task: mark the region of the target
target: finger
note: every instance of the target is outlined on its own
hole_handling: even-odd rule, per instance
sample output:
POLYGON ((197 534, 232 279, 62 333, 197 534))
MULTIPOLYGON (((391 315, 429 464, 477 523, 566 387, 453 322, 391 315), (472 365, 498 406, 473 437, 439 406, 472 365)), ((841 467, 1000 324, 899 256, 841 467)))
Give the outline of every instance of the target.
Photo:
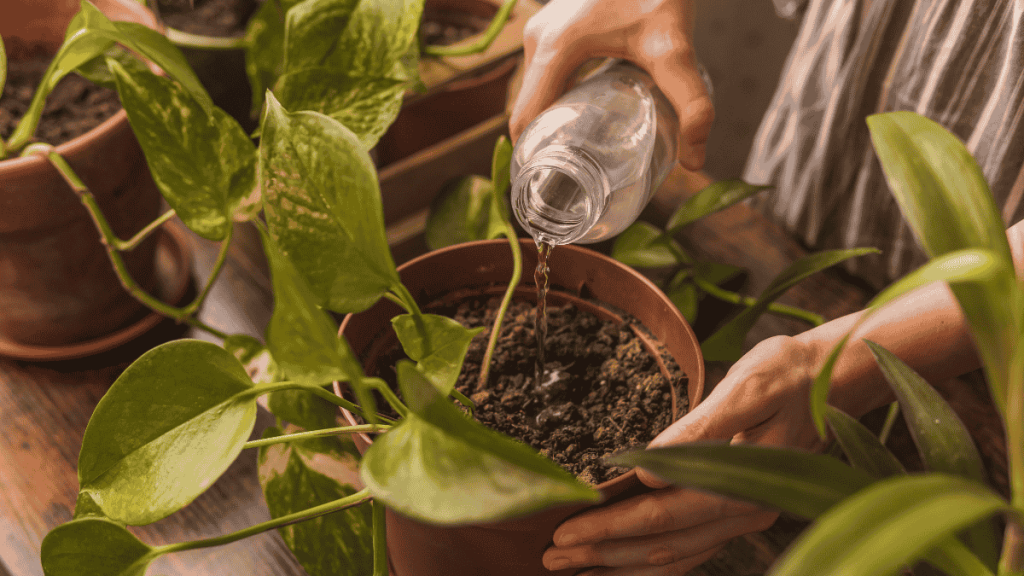
POLYGON ((740 535, 765 529, 771 525, 777 517, 776 513, 760 511, 750 515, 727 517, 679 530, 642 537, 603 541, 596 544, 563 548, 559 547, 549 548, 543 556, 544 565, 551 570, 595 566, 622 567, 663 566, 683 562, 690 558, 699 555, 740 535))
POLYGON ((699 67, 691 46, 675 44, 658 34, 651 33, 645 39, 645 46, 638 52, 646 57, 640 64, 648 70, 654 81, 668 98, 677 114, 679 123, 678 158, 681 164, 689 170, 700 170, 704 165, 707 143, 714 117, 714 106, 706 85, 699 71, 699 67))
POLYGON ((684 529, 724 517, 752 514, 760 511, 756 506, 732 500, 725 497, 688 490, 672 488, 641 495, 570 518, 558 527, 553 536, 553 542, 558 547, 575 546, 616 539, 645 536, 684 529))
POLYGON ((726 545, 722 544, 690 558, 674 563, 662 566, 616 568, 606 567, 597 568, 578 573, 577 576, 682 576, 713 557, 726 545))
POLYGON ((529 123, 555 101, 565 90, 572 74, 582 63, 583 58, 577 50, 572 50, 565 46, 561 47, 551 46, 549 41, 538 37, 536 33, 534 38, 528 42, 524 38, 524 72, 522 84, 516 98, 509 121, 509 128, 512 141, 516 142, 529 123))

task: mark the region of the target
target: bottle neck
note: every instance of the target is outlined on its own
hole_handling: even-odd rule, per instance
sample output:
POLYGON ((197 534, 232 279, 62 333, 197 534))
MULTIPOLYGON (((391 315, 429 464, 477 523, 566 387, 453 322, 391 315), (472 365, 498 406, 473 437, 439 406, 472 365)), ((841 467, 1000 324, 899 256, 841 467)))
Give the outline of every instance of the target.
POLYGON ((603 212, 609 195, 609 184, 606 172, 581 149, 562 146, 548 146, 522 166, 512 184, 512 198, 513 210, 520 224, 529 232, 536 242, 554 245, 568 244, 579 240, 596 224, 603 212))

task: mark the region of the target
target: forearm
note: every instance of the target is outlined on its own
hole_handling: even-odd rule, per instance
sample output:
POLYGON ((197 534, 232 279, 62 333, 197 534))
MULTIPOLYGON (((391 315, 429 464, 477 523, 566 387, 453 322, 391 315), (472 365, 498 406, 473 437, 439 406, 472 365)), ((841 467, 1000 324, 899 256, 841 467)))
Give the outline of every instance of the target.
MULTIPOLYGON (((874 341, 892 352, 929 381, 935 381, 965 373, 980 365, 965 319, 952 293, 944 283, 932 283, 905 295, 872 315, 852 335, 834 369, 829 403, 857 417, 895 399, 864 340, 874 341)), ((815 364, 819 369, 830 351, 855 324, 864 312, 858 312, 834 320, 794 337, 813 346, 816 354, 815 364)))

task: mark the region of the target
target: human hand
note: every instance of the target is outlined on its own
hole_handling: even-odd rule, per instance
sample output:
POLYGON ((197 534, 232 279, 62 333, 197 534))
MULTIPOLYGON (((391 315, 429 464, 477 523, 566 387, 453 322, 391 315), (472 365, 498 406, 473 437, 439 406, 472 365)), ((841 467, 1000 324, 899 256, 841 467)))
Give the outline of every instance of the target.
MULTIPOLYGON (((681 575, 710 558, 732 538, 769 528, 779 514, 750 504, 692 490, 668 487, 573 517, 562 524, 553 535, 554 545, 546 551, 542 560, 548 569, 600 567, 584 573, 588 576, 644 576, 681 575)), ((818 436, 809 411, 809 389, 821 361, 820 346, 798 338, 779 336, 761 342, 736 363, 707 399, 653 440, 650 447, 713 439, 818 450, 824 445, 818 436)), ((668 486, 651 473, 638 469, 640 480, 653 488, 668 486)))
POLYGON ((510 120, 510 132, 514 142, 531 121, 553 103, 565 90, 572 73, 589 58, 611 57, 629 60, 647 71, 674 107, 680 122, 678 154, 679 161, 686 169, 699 170, 704 164, 707 140, 714 114, 712 101, 701 75, 692 44, 693 16, 693 0, 553 0, 530 19, 524 32, 524 74, 510 120))

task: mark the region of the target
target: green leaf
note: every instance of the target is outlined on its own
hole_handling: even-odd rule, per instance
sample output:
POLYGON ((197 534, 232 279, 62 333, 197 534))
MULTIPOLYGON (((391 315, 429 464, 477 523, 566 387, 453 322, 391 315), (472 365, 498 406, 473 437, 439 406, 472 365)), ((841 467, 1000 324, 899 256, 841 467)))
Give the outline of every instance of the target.
POLYGON ((966 248, 989 249, 1002 264, 1000 273, 986 280, 951 287, 967 317, 992 390, 993 399, 1002 412, 1005 408, 1007 387, 1011 381, 1019 383, 1022 377, 1013 367, 1021 364, 1014 356, 1021 354, 1020 337, 1024 323, 1024 296, 1015 276, 1004 225, 982 172, 963 143, 936 122, 911 112, 894 112, 867 117, 867 121, 872 140, 891 190, 916 237, 931 257, 966 248))
POLYGON ((88 517, 96 517, 105 518, 103 511, 87 492, 80 492, 77 497, 73 518, 76 519, 88 517))
MULTIPOLYGON (((286 73, 325 66, 339 47, 339 37, 347 26, 360 0, 306 0, 297 4, 288 11, 286 18, 284 44, 284 69, 286 73)), ((344 67, 333 68, 338 71, 345 71, 344 67)))
POLYGON ((288 110, 320 112, 342 123, 358 137, 365 151, 373 148, 397 117, 404 99, 406 82, 389 78, 353 77, 344 72, 325 67, 314 67, 286 73, 280 77, 274 91, 283 106, 288 110))
POLYGON ((678 273, 672 280, 666 294, 673 303, 680 311, 688 322, 692 324, 696 319, 698 311, 699 297, 699 292, 697 287, 692 281, 689 269, 678 273))
POLYGON ((47 576, 79 576, 86 574, 93 576, 143 576, 149 563, 159 555, 150 547, 140 541, 123 527, 108 520, 97 518, 81 518, 53 528, 42 541, 40 554, 43 571, 47 576))
MULTIPOLYGON (((876 343, 865 340, 898 400, 909 429, 926 467, 932 471, 958 475, 980 483, 987 482, 987 476, 982 459, 969 432, 955 412, 933 387, 895 355, 876 343)), ((985 562, 994 567, 999 556, 999 540, 996 527, 991 521, 970 529, 966 535, 971 547, 985 562)))
MULTIPOLYGON (((879 309, 899 296, 913 289, 934 282, 941 281, 956 283, 978 281, 999 273, 1001 266, 998 260, 991 252, 984 250, 963 250, 949 253, 932 259, 918 269, 908 274, 882 291, 871 300, 849 333, 851 333, 879 309)), ((815 378, 810 394, 810 405, 812 416, 821 436, 825 436, 824 414, 832 371, 848 339, 847 334, 831 351, 819 373, 815 378)))
MULTIPOLYGON (((278 518, 353 494, 359 489, 358 454, 349 437, 325 438, 341 448, 329 451, 313 449, 319 445, 306 442, 294 442, 261 447, 259 454, 259 479, 271 517, 278 518)), ((371 573, 373 552, 371 534, 372 524, 370 503, 360 505, 281 528, 278 533, 309 575, 362 575, 371 573)), ((264 434, 264 438, 282 435, 281 429, 269 428, 264 434)))
POLYGON ((491 171, 491 179, 494 190, 495 197, 502 200, 511 183, 511 160, 513 152, 513 147, 510 141, 506 136, 502 135, 496 141, 492 156, 491 171))
POLYGON ((993 572, 968 548, 961 542, 954 537, 948 536, 942 540, 940 545, 926 553, 922 558, 949 576, 994 576, 993 572))
POLYGON ((122 373, 99 402, 86 429, 79 458, 78 473, 81 492, 87 492, 108 518, 132 525, 146 524, 160 519, 188 504, 216 480, 240 452, 254 425, 256 413, 256 389, 237 358, 215 344, 194 340, 176 340, 159 346, 145 353, 122 373))
POLYGON ((308 284, 318 302, 334 312, 347 313, 365 310, 400 281, 386 241, 380 193, 375 167, 356 136, 339 122, 316 112, 288 113, 269 93, 261 143, 260 170, 266 218, 272 236, 308 284))
POLYGON ((149 70, 144 63, 137 58, 129 51, 120 46, 114 46, 103 54, 92 59, 77 68, 76 72, 93 83, 113 90, 117 90, 116 79, 107 65, 107 59, 113 59, 126 69, 131 70, 133 74, 138 74, 149 70))
POLYGON ((888 450, 870 430, 854 418, 839 409, 828 406, 827 417, 829 425, 850 462, 854 467, 864 471, 873 477, 879 479, 898 474, 905 474, 905 469, 895 456, 888 450))
POLYGON ((720 328, 703 342, 701 347, 706 361, 735 361, 742 355, 744 340, 747 334, 757 320, 772 303, 790 288, 813 274, 853 257, 871 253, 878 253, 876 248, 857 248, 855 249, 826 251, 808 255, 796 261, 777 276, 757 299, 755 303, 739 313, 736 317, 720 328))
POLYGON ((688 199, 669 219, 666 229, 669 234, 675 234, 686 225, 706 216, 731 206, 757 193, 771 187, 751 185, 740 180, 727 180, 713 183, 688 199))
POLYGON ((255 186, 256 148, 237 121, 217 107, 206 108, 175 82, 146 71, 129 71, 114 60, 108 60, 108 66, 116 78, 119 93, 135 134, 145 154, 152 176, 167 201, 190 229, 209 240, 224 240, 230 232, 233 214, 244 198, 251 195, 255 186))
POLYGON ((730 280, 743 273, 744 269, 740 267, 716 262, 697 262, 692 268, 692 275, 715 285, 720 285, 730 280))
POLYGON ((623 466, 639 466, 676 485, 711 491, 781 509, 806 518, 814 518, 872 482, 871 476, 832 457, 786 449, 705 442, 627 452, 606 459, 611 463, 623 466))
POLYGON ((258 384, 266 384, 285 380, 279 373, 277 366, 266 347, 258 340, 250 336, 241 334, 227 336, 223 343, 223 347, 236 358, 245 368, 251 380, 258 384))
POLYGON ((594 489, 584 485, 549 460, 542 457, 529 447, 471 421, 425 379, 410 361, 398 363, 399 382, 411 413, 396 426, 378 438, 364 456, 361 474, 363 481, 375 498, 401 514, 435 524, 448 525, 491 521, 532 512, 555 504, 599 501, 600 495, 594 489))
POLYGON ((270 0, 262 3, 248 22, 245 36, 247 47, 245 56, 246 62, 246 71, 252 91, 252 116, 257 117, 263 105, 265 91, 272 88, 284 69, 285 24, 287 12, 301 0, 270 0))
POLYGON ((405 314, 392 318, 392 325, 407 355, 416 362, 420 371, 435 387, 444 396, 448 396, 455 386, 471 341, 483 328, 467 329, 451 318, 430 314, 415 315, 405 314))
POLYGON ((338 327, 330 316, 317 306, 315 298, 290 261, 283 255, 274 241, 264 234, 264 246, 271 273, 272 284, 275 296, 274 310, 266 332, 268 347, 279 368, 289 380, 320 386, 339 379, 358 385, 363 377, 362 369, 345 340, 338 335, 338 327))
POLYGON ((414 64, 419 51, 418 34, 423 8, 423 0, 361 0, 349 19, 344 31, 334 44, 332 52, 323 56, 322 65, 345 71, 352 76, 379 78, 391 78, 404 81, 412 81, 416 78, 414 64))
POLYGON ((970 524, 1007 508, 1007 504, 984 486, 961 478, 937 474, 919 476, 898 476, 880 481, 837 506, 824 515, 789 548, 771 569, 770 574, 791 574, 810 573, 843 576, 888 574, 919 558, 945 537, 970 524))
POLYGON ((425 234, 426 241, 431 250, 465 242, 486 239, 492 220, 493 187, 492 182, 480 176, 470 175, 447 185, 438 195, 432 204, 426 225, 425 234))
POLYGON ((611 254, 616 260, 633 267, 648 268, 672 266, 687 262, 682 257, 683 251, 676 241, 649 223, 640 221, 633 224, 615 238, 611 254))

